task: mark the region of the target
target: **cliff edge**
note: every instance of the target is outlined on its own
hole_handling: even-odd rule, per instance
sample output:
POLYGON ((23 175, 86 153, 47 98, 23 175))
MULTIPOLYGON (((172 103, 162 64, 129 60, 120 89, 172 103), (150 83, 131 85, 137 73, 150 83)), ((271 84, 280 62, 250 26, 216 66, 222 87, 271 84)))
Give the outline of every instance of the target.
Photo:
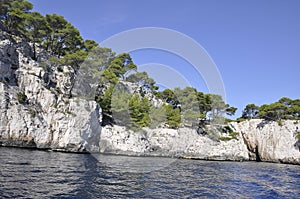
POLYGON ((0 49, 0 105, 1 109, 0 114, 0 146, 9 146, 28 147, 66 151, 78 152, 93 151, 99 151, 99 140, 101 129, 101 109, 95 101, 90 101, 80 98, 71 98, 70 95, 75 73, 74 69, 69 66, 56 66, 48 62, 38 63, 32 59, 32 50, 30 44, 23 42, 17 42, 17 39, 11 39, 9 35, 1 34, 0 49))

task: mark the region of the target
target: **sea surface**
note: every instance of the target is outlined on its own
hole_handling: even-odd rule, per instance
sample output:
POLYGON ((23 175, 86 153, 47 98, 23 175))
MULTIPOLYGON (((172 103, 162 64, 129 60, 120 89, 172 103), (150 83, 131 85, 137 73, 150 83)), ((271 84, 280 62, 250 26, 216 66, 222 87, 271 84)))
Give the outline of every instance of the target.
POLYGON ((251 162, 228 162, 191 160, 151 157, 133 157, 119 156, 63 153, 0 147, 0 198, 300 198, 300 166, 294 165, 251 162))

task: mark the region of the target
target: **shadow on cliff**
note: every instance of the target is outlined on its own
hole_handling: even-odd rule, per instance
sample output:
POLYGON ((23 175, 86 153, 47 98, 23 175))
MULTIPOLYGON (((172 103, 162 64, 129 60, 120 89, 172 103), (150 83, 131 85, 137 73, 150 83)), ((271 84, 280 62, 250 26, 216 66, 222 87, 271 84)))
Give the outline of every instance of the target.
POLYGON ((296 129, 294 133, 294 137, 295 136, 297 140, 295 144, 294 143, 294 147, 300 151, 300 131, 298 131, 298 127, 296 127, 296 129))
POLYGON ((272 120, 267 120, 265 119, 263 120, 258 124, 256 128, 260 130, 264 128, 265 126, 266 125, 272 122, 272 120))

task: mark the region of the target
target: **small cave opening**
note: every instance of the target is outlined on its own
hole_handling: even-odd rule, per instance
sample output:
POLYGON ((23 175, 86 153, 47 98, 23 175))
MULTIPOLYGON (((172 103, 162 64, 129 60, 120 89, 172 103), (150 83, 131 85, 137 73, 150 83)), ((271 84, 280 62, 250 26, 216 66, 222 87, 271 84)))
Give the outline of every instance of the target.
POLYGON ((261 162, 261 159, 258 148, 258 144, 255 148, 255 150, 256 162, 261 162))

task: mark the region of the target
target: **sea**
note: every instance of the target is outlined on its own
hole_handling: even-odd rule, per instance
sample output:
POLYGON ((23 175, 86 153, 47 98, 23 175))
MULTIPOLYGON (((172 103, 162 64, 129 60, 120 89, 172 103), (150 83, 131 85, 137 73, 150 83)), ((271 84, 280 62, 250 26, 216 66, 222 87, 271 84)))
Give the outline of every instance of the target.
POLYGON ((180 159, 157 157, 134 157, 111 155, 66 153, 13 148, 0 147, 0 198, 161 198, 284 198, 300 198, 300 165, 294 165, 273 163, 251 162, 209 161, 180 159))

